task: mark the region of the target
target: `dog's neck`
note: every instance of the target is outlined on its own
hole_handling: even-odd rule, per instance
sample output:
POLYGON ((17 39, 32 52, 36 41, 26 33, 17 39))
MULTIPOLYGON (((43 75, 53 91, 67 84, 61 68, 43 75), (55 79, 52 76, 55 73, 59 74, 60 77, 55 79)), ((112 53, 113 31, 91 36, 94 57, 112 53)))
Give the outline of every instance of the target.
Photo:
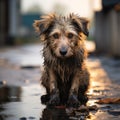
POLYGON ((70 57, 65 58, 61 58, 54 56, 56 55, 51 54, 50 50, 49 52, 47 51, 46 53, 46 50, 43 54, 44 58, 44 64, 45 64, 50 67, 55 66, 53 67, 57 66, 55 67, 59 66, 64 67, 65 66, 71 69, 75 67, 79 67, 80 68, 81 67, 83 62, 84 62, 84 57, 80 54, 75 55, 70 57))

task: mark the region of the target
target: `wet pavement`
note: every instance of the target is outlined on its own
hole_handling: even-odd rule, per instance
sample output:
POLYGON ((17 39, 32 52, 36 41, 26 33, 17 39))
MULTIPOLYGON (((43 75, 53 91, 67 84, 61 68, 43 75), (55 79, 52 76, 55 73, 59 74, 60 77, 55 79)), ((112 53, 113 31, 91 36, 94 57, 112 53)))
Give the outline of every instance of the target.
POLYGON ((68 112, 66 108, 46 108, 46 106, 41 104, 40 97, 42 95, 45 93, 45 89, 41 86, 40 85, 40 79, 42 68, 43 59, 41 55, 42 46, 38 44, 39 45, 27 45, 19 47, 9 48, 0 49, 0 120, 120 120, 120 104, 97 104, 96 101, 103 98, 114 98, 119 97, 120 99, 120 64, 120 60, 107 57, 103 56, 90 56, 86 61, 88 67, 91 74, 91 85, 88 94, 89 97, 88 106, 97 105, 98 110, 89 111, 87 115, 68 115, 68 112))
POLYGON ((44 90, 42 90, 44 88, 40 88, 40 86, 36 84, 36 85, 20 87, 16 86, 9 86, 1 87, 0 90, 0 120, 39 120, 42 115, 42 112, 45 107, 45 106, 41 104, 40 100, 41 92, 42 91, 42 95, 44 90))

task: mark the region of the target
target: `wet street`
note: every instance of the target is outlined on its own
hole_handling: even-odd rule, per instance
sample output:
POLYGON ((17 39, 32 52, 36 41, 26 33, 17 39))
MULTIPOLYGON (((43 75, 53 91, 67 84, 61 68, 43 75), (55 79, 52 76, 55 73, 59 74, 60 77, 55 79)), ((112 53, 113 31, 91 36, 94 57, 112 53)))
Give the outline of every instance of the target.
POLYGON ((43 59, 41 55, 42 46, 40 44, 36 45, 25 45, 20 47, 8 48, 1 48, 0 51, 0 120, 120 120, 120 103, 108 104, 99 104, 95 102, 99 100, 106 98, 120 98, 120 59, 114 59, 109 57, 103 56, 94 56, 90 55, 86 61, 89 70, 91 75, 91 84, 88 93, 87 93, 89 97, 88 106, 96 105, 98 109, 89 111, 87 115, 85 116, 76 116, 72 115, 72 116, 68 115, 67 112, 66 108, 46 108, 46 106, 41 104, 40 97, 41 95, 45 94, 45 89, 41 86, 40 85, 40 79, 42 68, 43 59))

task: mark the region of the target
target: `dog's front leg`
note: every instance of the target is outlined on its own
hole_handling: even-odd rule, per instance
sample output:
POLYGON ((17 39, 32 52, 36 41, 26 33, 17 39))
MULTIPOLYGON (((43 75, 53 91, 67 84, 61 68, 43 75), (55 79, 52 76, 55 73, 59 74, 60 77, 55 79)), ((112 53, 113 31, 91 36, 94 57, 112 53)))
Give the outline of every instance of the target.
POLYGON ((80 103, 78 99, 78 95, 79 83, 79 73, 76 73, 73 79, 71 87, 69 96, 68 101, 68 106, 77 107, 78 107, 80 103))
POLYGON ((86 92, 89 86, 89 82, 90 76, 88 71, 86 70, 88 69, 85 69, 81 71, 78 70, 78 73, 77 71, 73 79, 70 91, 70 93, 68 101, 68 105, 75 106, 76 107, 82 104, 86 105, 86 103, 88 100, 87 95, 86 97, 86 92))
POLYGON ((59 95, 59 91, 57 87, 57 84, 56 77, 52 69, 50 69, 49 74, 49 78, 50 76, 49 80, 50 84, 49 82, 50 88, 50 99, 48 103, 48 105, 54 105, 52 106, 59 105, 60 101, 59 95))

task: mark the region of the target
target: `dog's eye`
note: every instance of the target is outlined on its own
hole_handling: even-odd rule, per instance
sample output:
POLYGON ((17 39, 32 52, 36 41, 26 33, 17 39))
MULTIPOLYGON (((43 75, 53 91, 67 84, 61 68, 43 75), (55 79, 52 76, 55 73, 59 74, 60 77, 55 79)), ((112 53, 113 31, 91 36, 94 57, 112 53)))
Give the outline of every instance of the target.
POLYGON ((69 39, 73 38, 73 33, 68 33, 68 37, 69 39))
POLYGON ((59 35, 60 34, 57 33, 53 34, 53 37, 56 39, 60 38, 59 37, 59 35))

